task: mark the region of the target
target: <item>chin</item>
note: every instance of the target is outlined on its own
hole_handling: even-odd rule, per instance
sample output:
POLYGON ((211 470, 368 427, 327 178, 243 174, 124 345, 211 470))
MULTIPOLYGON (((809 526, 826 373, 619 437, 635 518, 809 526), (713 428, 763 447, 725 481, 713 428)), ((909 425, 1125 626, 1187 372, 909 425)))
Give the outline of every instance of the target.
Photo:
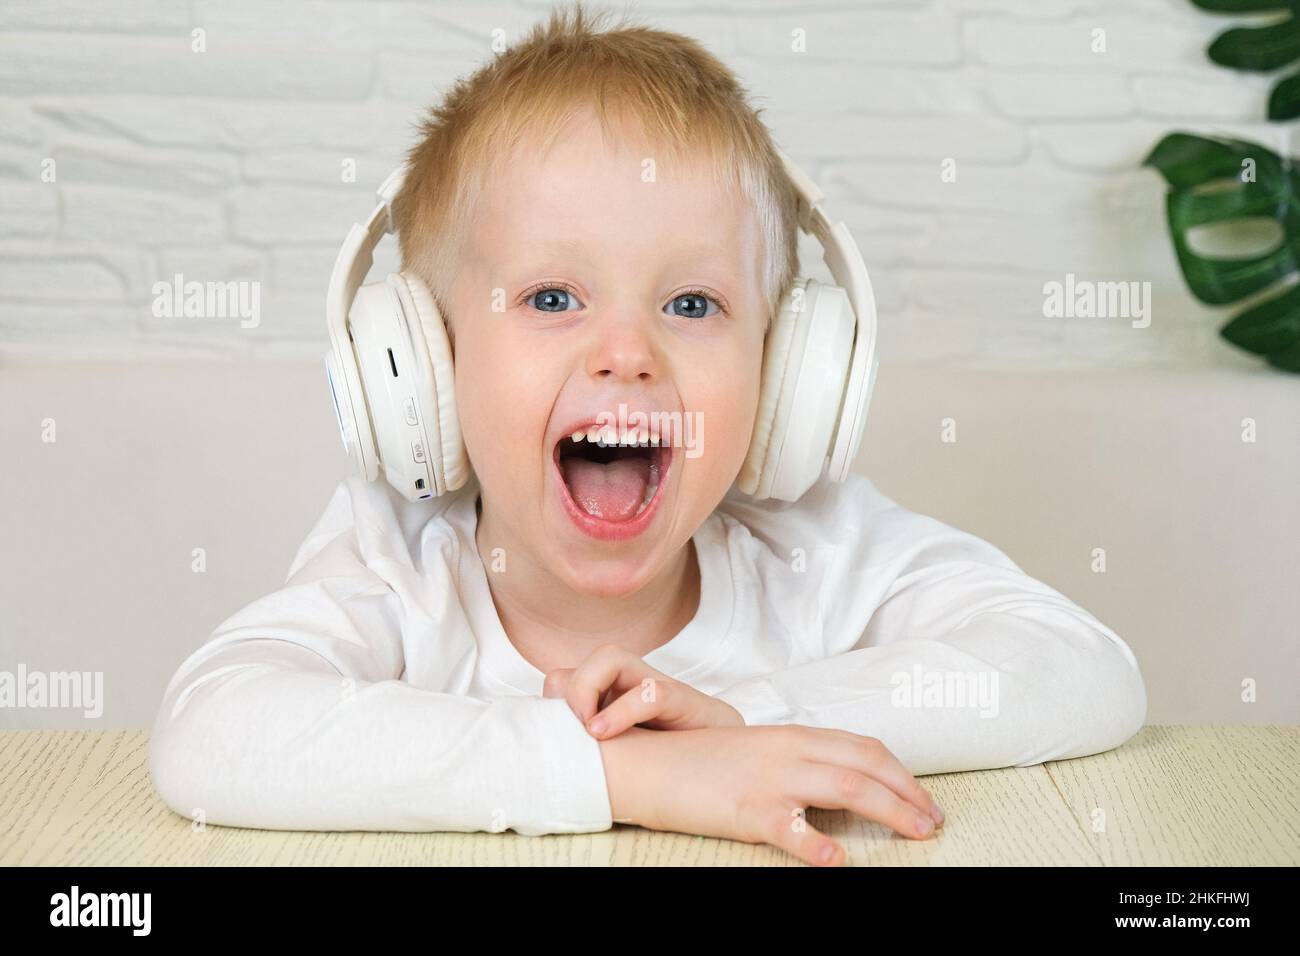
POLYGON ((552 557, 552 569, 555 576, 565 582, 572 591, 594 597, 617 598, 633 594, 648 584, 672 562, 678 552, 666 550, 664 542, 654 543, 641 539, 614 547, 608 544, 595 543, 576 548, 564 543, 549 535, 543 545, 552 557))

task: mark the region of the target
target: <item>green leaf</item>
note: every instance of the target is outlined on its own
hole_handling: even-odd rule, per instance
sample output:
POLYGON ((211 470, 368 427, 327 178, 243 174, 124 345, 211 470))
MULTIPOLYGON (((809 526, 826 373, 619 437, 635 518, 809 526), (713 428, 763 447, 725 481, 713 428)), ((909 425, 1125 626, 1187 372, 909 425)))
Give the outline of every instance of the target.
MULTIPOLYGON (((1142 163, 1157 170, 1170 185, 1165 211, 1179 267, 1193 296, 1210 305, 1226 305, 1265 293, 1280 282, 1293 281, 1286 290, 1239 313, 1220 330, 1222 337, 1243 350, 1263 356, 1274 367, 1300 373, 1300 183, 1300 174, 1290 161, 1260 145, 1238 140, 1175 132, 1161 139, 1142 163), (1260 218, 1271 218, 1282 228, 1283 242, 1265 254, 1213 257, 1192 250, 1188 235, 1198 228, 1260 218)), ((1195 7, 1211 13, 1232 14, 1270 13, 1283 17, 1275 22, 1231 28, 1219 35, 1206 50, 1209 58, 1220 65, 1241 70, 1269 72, 1300 62, 1300 0, 1189 0, 1195 7)), ((1278 121, 1300 119, 1300 71, 1292 71, 1273 85, 1267 105, 1268 119, 1278 121)))
MULTIPOLYGON (((1207 47, 1207 55, 1211 61, 1230 68, 1259 72, 1272 72, 1300 61, 1300 0, 1190 0, 1194 5, 1211 13, 1244 14, 1270 13, 1290 15, 1279 21, 1259 26, 1241 26, 1224 31, 1207 47)), ((1289 76, 1274 86, 1268 105, 1268 117, 1275 120, 1290 119, 1300 115, 1300 105, 1296 101, 1298 95, 1289 76)))
POLYGON ((1300 7, 1300 0, 1189 0, 1193 5, 1205 11, 1219 13, 1246 13, 1280 11, 1300 7))
POLYGON ((1279 23, 1261 27, 1241 27, 1228 30, 1215 39, 1207 50, 1207 54, 1212 61, 1224 66, 1256 72, 1269 72, 1291 64, 1300 58, 1300 23, 1293 17, 1279 23))
POLYGON ((1239 179, 1243 171, 1245 159, 1255 159, 1257 180, 1266 175, 1280 177, 1283 166, 1280 156, 1268 149, 1253 143, 1230 139, 1211 139, 1188 133, 1173 132, 1163 138, 1142 163, 1159 170, 1171 186, 1189 188, 1222 179, 1239 179))
POLYGON ((1224 339, 1244 350, 1264 357, 1277 368, 1300 372, 1300 176, 1285 159, 1265 147, 1245 141, 1175 132, 1163 137, 1143 163, 1161 172, 1170 188, 1166 200, 1167 221, 1179 265, 1191 293, 1202 302, 1217 306, 1233 304, 1267 291, 1282 281, 1297 280, 1287 290, 1241 312, 1219 330, 1224 339), (1197 228, 1231 223, 1248 219, 1271 219, 1279 224, 1283 237, 1278 246, 1263 254, 1234 256, 1205 256, 1192 249, 1188 236, 1197 228), (1242 181, 1245 160, 1254 160, 1254 180, 1242 181))
POLYGON ((1279 81, 1271 91, 1268 103, 1268 113, 1267 118, 1272 121, 1283 121, 1293 119, 1300 116, 1300 73, 1296 73, 1279 81))
POLYGON ((1281 369, 1292 372, 1300 372, 1300 343, 1291 346, 1270 354, 1267 358, 1269 364, 1281 369))
POLYGON ((1192 190, 1175 190, 1170 192, 1168 200, 1168 216, 1181 233, 1198 226, 1223 223, 1229 220, 1256 217, 1276 218, 1285 213, 1286 194, 1267 189, 1267 182, 1243 183, 1239 187, 1210 193, 1198 193, 1192 190))
POLYGON ((1295 285, 1280 295, 1240 313, 1219 331, 1222 337, 1243 350, 1256 354, 1265 355, 1283 350, 1300 342, 1300 285, 1295 285))
POLYGON ((1215 306, 1231 304, 1259 292, 1296 271, 1296 263, 1291 250, 1284 247, 1269 255, 1255 258, 1226 260, 1201 256, 1189 248, 1183 235, 1175 234, 1174 239, 1176 254, 1185 279, 1191 292, 1202 302, 1215 306))

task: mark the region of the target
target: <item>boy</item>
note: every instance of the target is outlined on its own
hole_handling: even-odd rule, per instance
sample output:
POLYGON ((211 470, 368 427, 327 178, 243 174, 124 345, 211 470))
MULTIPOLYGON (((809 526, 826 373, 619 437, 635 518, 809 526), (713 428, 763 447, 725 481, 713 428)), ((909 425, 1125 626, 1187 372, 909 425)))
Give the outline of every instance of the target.
MULTIPOLYGON (((843 863, 843 848, 802 820, 806 806, 848 809, 915 839, 928 838, 944 816, 913 774, 1030 764, 1096 753, 1128 740, 1145 718, 1145 691, 1134 657, 1119 636, 986 542, 899 507, 859 476, 835 486, 823 478, 796 503, 749 499, 734 487, 752 437, 767 324, 797 273, 795 201, 768 134, 729 70, 690 39, 634 26, 601 32, 580 7, 552 21, 455 88, 426 123, 395 205, 404 267, 432 289, 454 352, 456 402, 473 478, 433 501, 408 502, 384 482, 345 479, 293 561, 285 587, 235 613, 182 665, 166 692, 150 747, 155 786, 171 808, 222 824, 270 828, 591 832, 618 822, 776 845, 812 864, 843 863), (621 408, 706 422, 700 455, 609 452, 593 425, 621 408)), ((645 435, 613 434, 613 442, 645 445, 645 435)))

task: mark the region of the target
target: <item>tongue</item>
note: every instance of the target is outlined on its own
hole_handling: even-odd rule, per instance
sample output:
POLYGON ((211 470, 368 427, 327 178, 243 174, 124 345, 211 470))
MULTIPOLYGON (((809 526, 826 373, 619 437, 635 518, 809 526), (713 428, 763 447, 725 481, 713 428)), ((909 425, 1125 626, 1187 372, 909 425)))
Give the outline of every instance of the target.
POLYGON ((625 457, 603 464, 576 457, 570 457, 561 460, 564 478, 574 501, 589 514, 608 520, 627 520, 636 512, 644 498, 649 479, 650 461, 644 457, 625 457))

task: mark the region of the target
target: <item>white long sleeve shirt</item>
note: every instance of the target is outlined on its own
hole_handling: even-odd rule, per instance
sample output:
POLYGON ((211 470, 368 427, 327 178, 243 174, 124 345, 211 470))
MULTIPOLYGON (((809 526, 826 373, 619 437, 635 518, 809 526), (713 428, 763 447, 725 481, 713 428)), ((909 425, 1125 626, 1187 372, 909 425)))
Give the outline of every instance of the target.
MULTIPOLYGON (((342 481, 291 564, 286 584, 229 617, 180 667, 166 689, 151 739, 150 766, 156 790, 174 811, 218 824, 275 829, 514 831, 527 835, 607 830, 613 823, 599 747, 563 699, 541 697, 544 675, 515 650, 499 621, 475 542, 477 481, 439 499, 409 503, 384 482, 342 481)), ((694 535, 701 578, 699 611, 681 633, 643 658, 657 670, 732 704, 749 724, 793 723, 846 730, 880 739, 915 775, 1029 764, 1102 752, 1126 741, 1144 723, 1147 695, 1133 653, 1115 633, 1054 589, 1028 576, 992 544, 897 505, 865 478, 852 476, 842 486, 822 479, 796 503, 752 500, 734 488, 694 535)))

